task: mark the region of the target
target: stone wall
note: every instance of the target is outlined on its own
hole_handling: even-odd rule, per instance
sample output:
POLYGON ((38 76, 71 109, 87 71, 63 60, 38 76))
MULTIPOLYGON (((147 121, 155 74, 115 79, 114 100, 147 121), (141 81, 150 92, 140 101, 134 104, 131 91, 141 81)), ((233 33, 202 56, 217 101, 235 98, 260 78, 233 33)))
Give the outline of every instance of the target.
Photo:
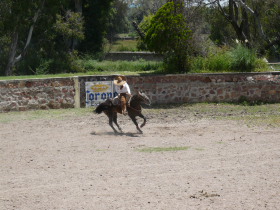
POLYGON ((75 93, 74 84, 74 78, 54 78, 52 79, 38 79, 20 80, 16 80, 0 81, 0 112, 7 111, 23 111, 33 109, 48 109, 69 108, 73 108, 75 103, 74 98, 75 93))
POLYGON ((129 77, 128 80, 134 90, 142 90, 148 94, 154 103, 160 104, 171 103, 185 103, 208 102, 237 102, 242 98, 251 101, 276 102, 280 102, 280 72, 273 72, 269 73, 239 73, 217 74, 192 74, 176 75, 137 77, 129 77))
MULTIPOLYGON (((133 93, 142 90, 151 98, 153 104, 182 103, 211 102, 236 102, 242 98, 249 101, 280 102, 280 72, 272 72, 268 73, 239 73, 217 74, 191 74, 169 75, 156 75, 134 76, 127 76, 129 84, 133 93)), ((0 112, 7 111, 19 111, 33 109, 68 108, 79 107, 85 107, 85 82, 90 81, 112 81, 114 77, 112 74, 111 76, 86 76, 66 78, 40 79, 20 80, 0 81, 0 112)))

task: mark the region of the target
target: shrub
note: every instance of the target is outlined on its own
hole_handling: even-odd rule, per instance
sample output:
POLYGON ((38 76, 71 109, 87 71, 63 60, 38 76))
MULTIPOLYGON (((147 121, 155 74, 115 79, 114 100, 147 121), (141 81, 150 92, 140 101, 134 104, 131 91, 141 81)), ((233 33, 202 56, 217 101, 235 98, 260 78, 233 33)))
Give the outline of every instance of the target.
POLYGON ((207 57, 196 57, 191 60, 191 72, 227 72, 231 71, 242 72, 263 71, 268 70, 268 65, 262 59, 258 59, 255 52, 251 50, 240 45, 235 48, 231 49, 226 49, 216 50, 216 52, 211 54, 207 57))
POLYGON ((229 71, 231 64, 231 59, 228 53, 223 52, 219 52, 216 54, 212 54, 207 57, 197 57, 192 59, 191 63, 191 67, 192 71, 197 72, 201 71, 218 72, 229 71))
POLYGON ((231 60, 231 70, 245 72, 250 72, 255 69, 257 57, 255 52, 254 51, 242 46, 242 45, 239 44, 237 47, 230 52, 231 60))
POLYGON ((223 52, 221 52, 216 55, 212 55, 208 58, 207 62, 207 66, 210 71, 227 71, 230 67, 231 60, 228 54, 223 52))
POLYGON ((52 59, 48 60, 43 60, 40 64, 35 70, 35 74, 38 75, 50 74, 49 73, 50 66, 53 61, 52 59))
POLYGON ((206 61, 205 63, 206 58, 199 56, 200 57, 195 57, 191 59, 191 70, 195 72, 198 71, 207 69, 206 68, 206 61))
POLYGON ((81 68, 85 69, 87 71, 99 71, 118 72, 118 71, 123 72, 125 71, 130 72, 151 71, 153 70, 155 71, 163 69, 162 68, 162 62, 152 61, 146 61, 141 59, 136 61, 109 61, 103 60, 105 61, 100 62, 96 60, 92 60, 88 59, 90 60, 80 60, 79 62, 81 66, 81 68))
POLYGON ((256 59, 255 67, 255 71, 267 71, 271 70, 269 66, 265 60, 260 58, 261 59, 256 59))

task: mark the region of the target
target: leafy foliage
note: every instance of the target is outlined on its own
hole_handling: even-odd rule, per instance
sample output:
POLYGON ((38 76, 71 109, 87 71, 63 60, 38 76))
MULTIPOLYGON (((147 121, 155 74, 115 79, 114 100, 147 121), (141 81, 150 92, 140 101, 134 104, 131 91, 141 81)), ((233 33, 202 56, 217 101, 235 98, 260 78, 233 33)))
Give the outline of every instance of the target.
POLYGON ((116 61, 118 62, 110 61, 104 61, 100 62, 96 60, 88 59, 86 60, 80 60, 78 61, 81 67, 85 69, 85 71, 90 72, 88 71, 94 72, 92 71, 101 72, 114 72, 112 71, 119 72, 125 72, 123 71, 130 72, 143 72, 161 70, 162 68, 162 64, 161 62, 151 61, 145 61, 141 60, 133 61, 116 61))
POLYGON ((221 48, 215 52, 210 54, 206 57, 197 57, 193 58, 191 64, 191 68, 192 72, 250 72, 263 70, 268 70, 268 66, 262 59, 258 59, 254 50, 249 49, 245 47, 240 44, 239 43, 236 47, 232 48, 221 48))
POLYGON ((85 53, 90 53, 102 51, 103 43, 104 39, 106 35, 106 32, 109 26, 109 21, 111 18, 113 14, 112 5, 113 0, 102 0, 97 1, 89 0, 84 0, 83 7, 83 13, 85 24, 85 39, 83 40, 79 49, 80 50, 85 53))
POLYGON ((279 58, 280 54, 280 39, 279 35, 280 19, 279 15, 280 9, 280 0, 269 0, 265 1, 255 0, 240 1, 236 0, 229 0, 224 2, 227 3, 220 7, 215 6, 216 3, 221 1, 217 1, 209 9, 207 15, 207 19, 210 25, 211 31, 210 38, 216 43, 220 45, 233 45, 236 39, 240 40, 242 44, 248 47, 253 48, 257 51, 259 55, 272 55, 279 58))
POLYGON ((249 72, 255 69, 256 62, 257 58, 255 52, 239 44, 234 50, 230 52, 231 60, 231 69, 234 70, 243 71, 241 72, 247 71, 249 72))
MULTIPOLYGON (((234 46, 234 41, 237 37, 235 31, 230 22, 223 16, 214 3, 209 6, 202 5, 207 1, 186 1, 153 0, 149 1, 137 0, 76 0, 72 1, 62 0, 34 0, 30 1, 14 0, 0 0, 0 75, 5 75, 8 64, 11 63, 11 75, 50 74, 65 72, 85 72, 84 66, 79 62, 81 55, 88 54, 92 57, 96 55, 102 55, 106 49, 104 44, 107 40, 112 41, 116 33, 133 33, 132 28, 128 32, 130 22, 134 21, 138 24, 142 21, 140 27, 146 35, 145 43, 139 43, 138 49, 155 51, 164 55, 164 67, 169 72, 187 72, 190 68, 190 62, 192 69, 206 69, 210 71, 255 71, 261 66, 265 69, 265 64, 256 58, 256 54, 245 49, 239 48, 226 52, 211 53, 211 48, 214 44, 220 47, 225 46, 234 46), (194 58, 193 63, 190 56, 199 56, 206 56, 205 60, 201 57, 194 58), (33 29, 29 44, 27 44, 31 28, 33 29), (36 14, 39 10, 38 19, 34 21, 36 14), (22 59, 15 61, 20 54, 22 59), (184 6, 177 2, 185 2, 184 6)), ((280 40, 279 36, 280 20, 280 0, 259 1, 247 0, 246 4, 252 9, 256 11, 265 33, 271 44, 264 39, 260 34, 257 22, 253 14, 247 11, 248 19, 248 32, 250 39, 250 44, 259 57, 261 55, 279 57, 280 51, 280 40)), ((136 49, 124 44, 118 45, 118 50, 134 50, 136 49)), ((242 17, 240 11, 246 12, 238 3, 236 13, 242 17)), ((227 13, 229 4, 224 4, 223 8, 227 13)), ((223 1, 232 2, 237 0, 223 1)))
POLYGON ((145 26, 146 32, 147 30, 144 42, 145 42, 149 50, 165 55, 165 61, 167 66, 172 65, 172 67, 175 67, 174 71, 185 72, 188 70, 187 63, 187 59, 190 49, 190 44, 189 40, 191 39, 191 31, 187 25, 187 21, 183 13, 183 4, 176 4, 173 2, 169 2, 159 9, 155 15, 151 18, 149 26, 145 26))
POLYGON ((57 20, 54 27, 57 32, 68 39, 72 39, 75 38, 81 40, 85 39, 84 38, 84 23, 83 18, 80 13, 76 13, 68 10, 65 15, 65 17, 63 17, 59 14, 57 14, 56 18, 57 20))

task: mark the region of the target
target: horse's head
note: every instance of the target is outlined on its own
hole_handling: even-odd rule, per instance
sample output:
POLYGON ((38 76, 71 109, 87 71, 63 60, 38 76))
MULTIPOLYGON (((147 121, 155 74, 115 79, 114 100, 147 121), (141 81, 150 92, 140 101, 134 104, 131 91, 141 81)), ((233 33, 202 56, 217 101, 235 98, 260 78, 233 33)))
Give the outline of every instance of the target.
POLYGON ((138 91, 137 94, 141 101, 143 103, 147 105, 151 105, 151 101, 147 95, 143 92, 142 91, 138 91))

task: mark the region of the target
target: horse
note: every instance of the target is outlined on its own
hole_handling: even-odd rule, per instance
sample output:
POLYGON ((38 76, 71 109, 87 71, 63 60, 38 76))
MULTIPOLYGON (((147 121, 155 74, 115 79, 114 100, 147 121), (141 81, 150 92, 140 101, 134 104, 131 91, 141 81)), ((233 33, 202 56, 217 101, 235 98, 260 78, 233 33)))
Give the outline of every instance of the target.
MULTIPOLYGON (((140 112, 142 112, 142 108, 141 104, 151 105, 151 102, 148 96, 144 93, 140 91, 138 91, 136 95, 131 96, 130 103, 130 104, 127 108, 127 113, 128 115, 136 126, 137 129, 139 133, 143 133, 141 129, 146 123, 146 117, 140 112), (142 123, 139 128, 136 118, 137 116, 143 119, 143 123, 142 123)), ((109 124, 114 131, 115 135, 116 134, 120 133, 114 128, 113 123, 114 122, 121 134, 123 132, 117 121, 117 113, 122 114, 122 110, 120 105, 114 105, 112 101, 112 99, 107 99, 106 101, 99 104, 94 111, 96 112, 94 113, 100 114, 103 112, 106 114, 109 119, 109 124)))

